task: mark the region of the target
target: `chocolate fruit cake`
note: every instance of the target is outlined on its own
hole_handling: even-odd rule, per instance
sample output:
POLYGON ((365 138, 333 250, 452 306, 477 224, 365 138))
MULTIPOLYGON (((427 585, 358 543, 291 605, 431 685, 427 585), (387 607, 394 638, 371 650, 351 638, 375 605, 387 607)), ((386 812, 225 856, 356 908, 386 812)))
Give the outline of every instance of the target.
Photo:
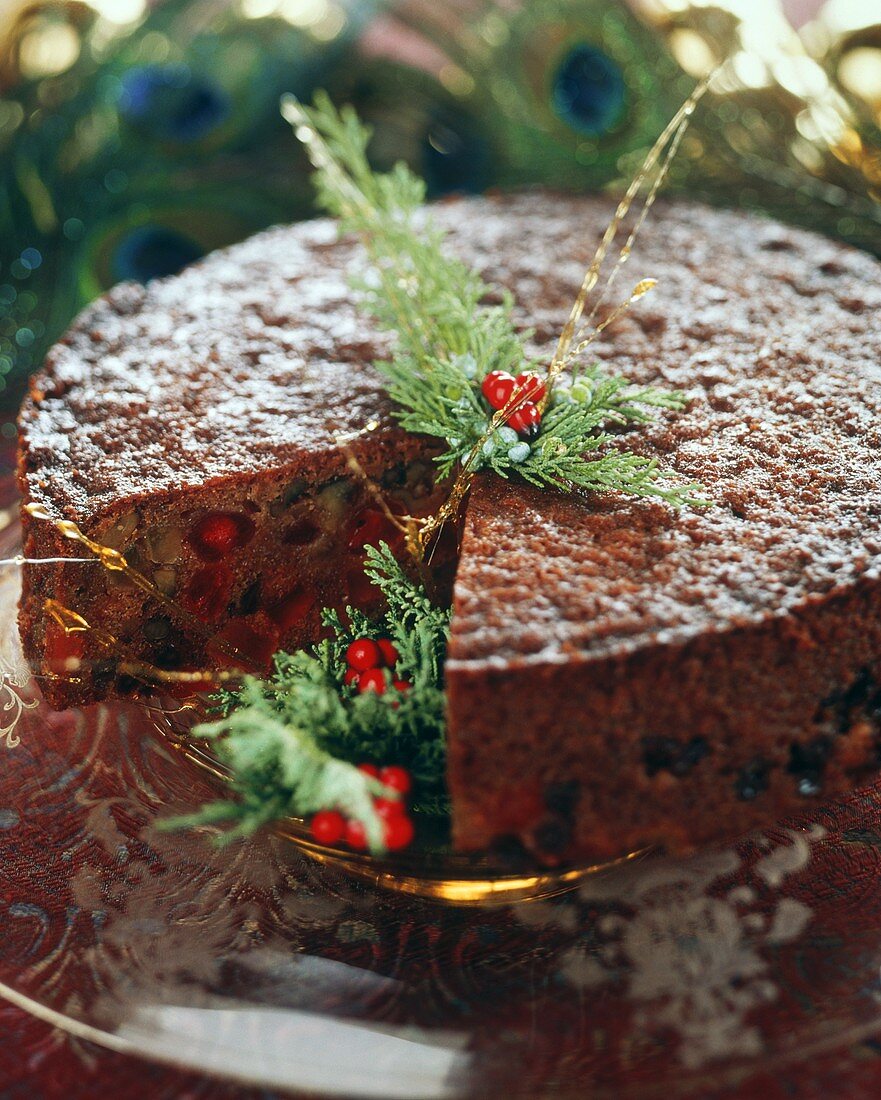
MULTIPOLYGON (((465 513, 447 668, 449 783, 456 846, 475 850, 514 838, 547 860, 610 856, 657 840, 679 850, 749 828, 858 785, 881 764, 881 309, 881 266, 849 248, 750 216, 687 205, 658 206, 639 243, 639 271, 660 283, 653 297, 607 329, 595 355, 619 374, 688 391, 689 409, 620 435, 620 444, 705 484, 713 508, 675 512, 660 502, 593 494, 563 496, 484 473, 475 480, 465 513)), ((47 624, 43 601, 50 595, 111 632, 124 650, 165 667, 193 667, 236 651, 260 667, 274 648, 299 646, 317 634, 317 607, 372 601, 359 568, 364 544, 389 534, 370 495, 348 464, 349 450, 403 511, 427 514, 445 494, 432 480, 432 442, 399 431, 371 364, 389 345, 355 306, 345 279, 361 255, 328 221, 262 234, 147 290, 123 285, 87 311, 51 354, 21 413, 21 496, 116 548, 183 608, 178 615, 96 567, 27 566, 20 621, 26 653, 45 678, 46 697, 56 706, 87 702, 127 688, 112 659, 47 624), (79 680, 63 675, 69 657, 87 657, 79 680)), ((526 194, 447 203, 434 212, 453 252, 515 297, 518 323, 533 330, 529 351, 547 362, 589 254, 610 218, 607 199, 526 194)), ((27 557, 71 556, 72 544, 23 511, 27 557)))
MULTIPOLYGON (((20 475, 23 501, 43 503, 53 516, 72 520, 95 541, 118 550, 176 606, 161 606, 119 573, 62 564, 25 569, 21 622, 26 654, 40 665, 45 696, 55 707, 88 702, 132 687, 90 635, 66 635, 43 611, 48 596, 112 633, 124 653, 170 670, 214 666, 229 659, 251 670, 264 669, 278 648, 295 649, 316 638, 321 607, 352 603, 369 611, 377 599, 363 572, 364 544, 398 536, 348 462, 352 455, 399 511, 426 515, 444 494, 434 483, 431 442, 404 433, 391 422, 389 404, 374 372, 362 368, 384 349, 381 339, 365 333, 345 277, 354 258, 352 244, 339 243, 334 225, 317 222, 299 229, 268 232, 171 280, 149 286, 121 285, 89 308, 50 354, 42 374, 34 378, 21 418, 20 475), (78 663, 76 677, 69 676, 70 658, 78 663)), ((71 544, 48 525, 23 513, 26 557, 73 556, 71 544)))

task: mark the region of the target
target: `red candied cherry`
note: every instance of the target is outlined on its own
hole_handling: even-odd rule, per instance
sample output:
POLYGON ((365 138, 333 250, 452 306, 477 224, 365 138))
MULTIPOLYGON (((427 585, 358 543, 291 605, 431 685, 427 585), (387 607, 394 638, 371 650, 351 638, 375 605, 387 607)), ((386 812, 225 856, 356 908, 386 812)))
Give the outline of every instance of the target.
POLYGON ((184 593, 184 605, 192 612, 208 622, 215 621, 227 606, 231 597, 233 582, 233 575, 227 566, 220 564, 212 566, 205 566, 197 570, 189 580, 184 593))
POLYGON ((348 668, 344 677, 344 683, 348 686, 357 687, 361 675, 355 668, 348 668))
POLYGON ((384 841, 386 848, 390 851, 400 850, 406 847, 412 842, 415 831, 411 820, 406 814, 388 818, 384 823, 384 841))
POLYGON ((508 420, 508 425, 519 434, 531 437, 536 434, 541 420, 541 414, 537 405, 531 402, 527 402, 512 413, 508 420))
POLYGON ((198 556, 206 561, 218 561, 248 543, 255 533, 256 528, 253 520, 244 515, 232 513, 213 512, 204 516, 194 525, 189 534, 189 539, 198 556))
POLYGON ((546 393, 546 384, 544 379, 536 373, 532 372, 523 372, 518 375, 515 381, 518 393, 528 395, 528 401, 536 403, 541 402, 546 393))
POLYGON ((377 640, 376 644, 380 651, 383 665, 390 669, 394 669, 399 657, 398 651, 391 641, 383 638, 377 640))
POLYGON ((319 843, 326 845, 337 844, 346 834, 346 821, 338 811, 320 811, 313 816, 310 828, 313 838, 319 843))
POLYGON ((345 828, 345 838, 346 842, 351 848, 362 851, 368 849, 368 840, 365 827, 362 822, 352 819, 347 822, 345 828))
POLYGON ((515 378, 506 371, 495 370, 488 373, 481 384, 481 392, 491 407, 496 410, 502 409, 512 397, 515 389, 515 378))
POLYGON ((382 657, 380 648, 375 641, 365 638, 361 638, 352 642, 347 648, 345 656, 347 665, 358 672, 365 672, 372 669, 376 669, 381 665, 382 657))
POLYGON ((385 513, 378 509, 368 506, 361 510, 355 518, 351 533, 348 540, 349 549, 357 550, 369 545, 377 547, 382 540, 392 545, 399 536, 399 531, 385 513))
POLYGON ((381 771, 377 765, 370 763, 363 763, 358 766, 358 770, 374 779, 378 779, 381 771))
POLYGON ((346 580, 347 602, 353 606, 364 609, 372 606, 378 602, 381 597, 381 592, 366 575, 362 563, 348 571, 346 580))
POLYGON ((361 673, 359 678, 358 689, 361 694, 371 691, 379 695, 385 694, 386 688, 386 681, 382 669, 372 668, 361 673))
POLYGON ((299 627, 307 620, 315 605, 316 601, 315 593, 298 586, 281 599, 272 604, 268 611, 269 618, 278 626, 282 633, 286 633, 295 627, 299 627))
POLYGON ((57 675, 68 675, 77 668, 84 651, 84 636, 80 633, 69 633, 59 624, 53 620, 47 620, 44 647, 45 659, 48 667, 57 675))
POLYGON ((398 792, 402 795, 407 795, 410 791, 412 787, 412 780, 409 772, 405 768, 393 765, 382 768, 379 774, 379 779, 382 784, 398 792))

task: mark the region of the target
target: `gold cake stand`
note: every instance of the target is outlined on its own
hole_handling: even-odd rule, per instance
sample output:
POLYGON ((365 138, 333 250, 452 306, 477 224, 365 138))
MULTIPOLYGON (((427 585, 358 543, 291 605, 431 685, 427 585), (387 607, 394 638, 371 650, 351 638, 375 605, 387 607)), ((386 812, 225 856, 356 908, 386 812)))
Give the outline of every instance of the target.
MULTIPOLYGON (((420 822, 414 842, 406 852, 380 857, 347 849, 325 846, 315 841, 304 819, 289 818, 275 824, 274 831, 312 860, 379 887, 402 894, 461 906, 499 904, 553 897, 576 888, 588 877, 648 856, 649 848, 626 853, 615 859, 595 863, 512 871, 491 854, 464 854, 453 852, 445 840, 443 827, 431 820, 420 822)), ((210 744, 189 739, 186 732, 186 718, 194 712, 185 705, 173 710, 159 700, 150 709, 154 728, 174 750, 221 782, 229 782, 228 772, 212 753, 210 744)))

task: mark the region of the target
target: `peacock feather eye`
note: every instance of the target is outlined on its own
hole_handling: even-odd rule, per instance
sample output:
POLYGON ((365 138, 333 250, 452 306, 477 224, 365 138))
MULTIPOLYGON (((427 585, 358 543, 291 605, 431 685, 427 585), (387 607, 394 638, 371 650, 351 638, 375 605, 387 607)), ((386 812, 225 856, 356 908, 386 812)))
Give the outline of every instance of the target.
POLYGON ((608 133, 621 121, 626 105, 627 89, 621 68, 607 53, 589 43, 580 43, 569 50, 557 68, 552 80, 551 94, 553 109, 558 118, 577 132, 592 137, 600 137, 608 133))
POLYGON ((152 224, 137 227, 121 239, 116 248, 112 260, 113 275, 116 281, 134 281, 146 283, 153 279, 175 274, 183 268, 201 257, 203 252, 196 242, 169 227, 152 224))
POLYGON ((129 69, 122 77, 118 108, 123 119, 155 139, 188 143, 198 141, 226 120, 231 110, 230 97, 224 89, 200 75, 195 75, 188 65, 175 63, 139 66, 129 69))

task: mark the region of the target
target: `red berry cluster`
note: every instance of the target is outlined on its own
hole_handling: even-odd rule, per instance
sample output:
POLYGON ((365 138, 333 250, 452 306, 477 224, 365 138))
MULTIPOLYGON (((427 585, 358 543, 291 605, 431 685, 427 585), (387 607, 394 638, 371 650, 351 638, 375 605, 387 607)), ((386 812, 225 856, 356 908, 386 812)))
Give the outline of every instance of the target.
POLYGON ((523 438, 531 439, 538 435, 541 419, 539 405, 546 392, 546 383, 537 373, 522 373, 515 377, 505 371, 496 370, 487 374, 481 386, 482 394, 492 409, 496 411, 503 409, 513 400, 523 398, 521 402, 508 417, 506 423, 523 438))
POLYGON ((410 686, 408 681, 394 677, 394 670, 399 657, 398 652, 389 639, 370 640, 364 637, 351 642, 346 651, 347 670, 345 676, 345 684, 356 687, 359 693, 371 691, 381 695, 386 691, 388 684, 386 669, 391 677, 391 686, 402 692, 408 690, 410 686))
MULTIPOLYGON (((412 783, 409 772, 401 766, 388 766, 381 769, 371 764, 361 764, 360 770, 400 794, 401 798, 389 799, 380 797, 374 798, 374 807, 383 824, 383 837, 385 846, 390 852, 402 849, 411 844, 414 834, 414 826, 408 814, 405 799, 411 789, 412 783)), ((311 824, 311 831, 315 840, 324 845, 331 846, 344 841, 351 848, 361 851, 368 849, 368 842, 364 825, 358 820, 344 818, 338 811, 324 810, 314 815, 311 824)))

